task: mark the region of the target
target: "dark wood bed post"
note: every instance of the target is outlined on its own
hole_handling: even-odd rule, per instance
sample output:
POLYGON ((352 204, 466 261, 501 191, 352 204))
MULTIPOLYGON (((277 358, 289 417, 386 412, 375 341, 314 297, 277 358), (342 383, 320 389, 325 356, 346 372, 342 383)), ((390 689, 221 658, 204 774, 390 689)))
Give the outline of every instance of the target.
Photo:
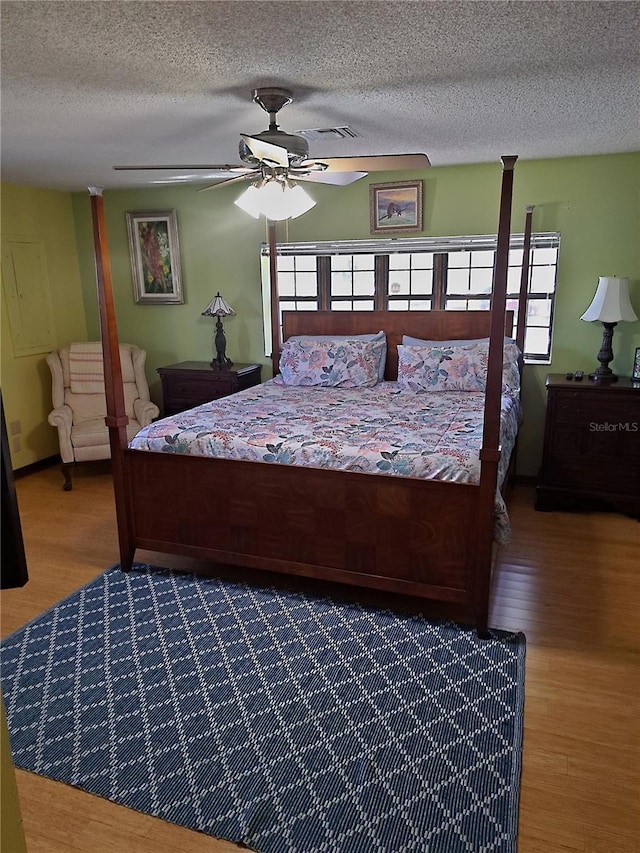
MULTIPOLYGON (((530 254, 532 227, 532 217, 534 206, 530 205, 525 208, 526 213, 521 273, 516 330, 516 343, 522 353, 524 353, 524 345, 527 310, 527 305, 530 259, 530 254)), ((521 369, 523 359, 521 359, 521 369)))
POLYGON ((269 256, 270 284, 270 307, 272 342, 272 348, 271 355, 273 376, 277 374, 279 369, 280 347, 281 349, 277 276, 277 226, 276 222, 272 220, 267 221, 269 256))
MULTIPOLYGON (((528 291, 530 260, 530 252, 532 228, 532 214, 535 206, 526 206, 526 210, 521 271, 516 328, 516 344, 520 352, 518 363, 520 374, 520 393, 521 397, 524 377, 523 371, 524 365, 524 347, 528 306, 528 291)), ((508 475, 511 485, 515 482, 517 461, 518 443, 518 437, 512 450, 508 475)))
POLYGON ((495 267, 491 305, 491 324, 485 402, 482 448, 480 452, 481 467, 477 525, 478 534, 476 567, 473 583, 473 607, 478 635, 486 638, 488 626, 488 609, 492 559, 494 506, 497 481, 497 471, 500 458, 499 435, 501 406, 506 297, 512 197, 513 191, 513 173, 517 156, 502 156, 503 169, 495 267))
POLYGON ((89 187, 92 218, 96 276, 104 370, 107 415, 105 419, 109 434, 121 565, 122 571, 128 571, 131 567, 135 550, 131 514, 129 510, 128 490, 125 468, 126 463, 124 450, 128 447, 126 427, 128 423, 125 407, 117 326, 114 304, 102 190, 97 187, 89 187))

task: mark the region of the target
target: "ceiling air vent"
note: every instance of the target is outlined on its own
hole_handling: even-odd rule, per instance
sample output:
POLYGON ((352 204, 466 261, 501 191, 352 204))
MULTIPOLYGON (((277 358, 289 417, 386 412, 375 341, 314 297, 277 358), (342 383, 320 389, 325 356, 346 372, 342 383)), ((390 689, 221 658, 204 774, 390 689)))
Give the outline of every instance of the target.
POLYGON ((298 134, 310 141, 332 140, 343 139, 348 139, 357 137, 358 135, 353 129, 347 126, 341 126, 343 127, 325 128, 309 129, 297 131, 298 134))

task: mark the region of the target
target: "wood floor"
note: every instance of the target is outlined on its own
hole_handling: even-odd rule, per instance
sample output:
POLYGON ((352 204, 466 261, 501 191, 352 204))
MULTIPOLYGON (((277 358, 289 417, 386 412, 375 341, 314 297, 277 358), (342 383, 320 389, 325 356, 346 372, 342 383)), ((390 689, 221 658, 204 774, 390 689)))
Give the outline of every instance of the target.
MULTIPOLYGON (((509 503, 514 532, 511 543, 501 549, 494 579, 491 626, 525 631, 527 641, 525 722, 518 853, 552 853, 575 850, 590 853, 638 853, 640 849, 640 523, 615 513, 535 513, 532 488, 516 486, 509 503)), ((118 561, 111 480, 104 462, 77 468, 72 493, 62 493, 60 472, 52 467, 16 481, 31 581, 22 589, 1 592, 2 636, 9 633, 118 561)), ((29 853, 228 853, 240 848, 154 819, 23 771, 16 771, 29 853)))

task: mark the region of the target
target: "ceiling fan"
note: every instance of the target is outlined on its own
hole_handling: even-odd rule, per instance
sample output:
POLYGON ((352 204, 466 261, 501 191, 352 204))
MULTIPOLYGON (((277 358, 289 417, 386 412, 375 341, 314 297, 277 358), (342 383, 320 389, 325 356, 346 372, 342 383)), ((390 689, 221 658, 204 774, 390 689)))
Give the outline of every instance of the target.
POLYGON ((251 135, 242 133, 238 152, 243 165, 152 165, 114 166, 114 170, 203 170, 220 172, 222 181, 207 189, 249 179, 276 176, 283 171, 291 178, 329 184, 346 185, 362 178, 369 172, 427 168, 430 164, 426 154, 406 154, 336 157, 314 159, 309 157, 308 141, 301 135, 287 133, 279 128, 276 117, 280 109, 292 102, 293 94, 290 90, 277 87, 265 87, 254 90, 253 101, 269 114, 269 126, 267 130, 251 135))

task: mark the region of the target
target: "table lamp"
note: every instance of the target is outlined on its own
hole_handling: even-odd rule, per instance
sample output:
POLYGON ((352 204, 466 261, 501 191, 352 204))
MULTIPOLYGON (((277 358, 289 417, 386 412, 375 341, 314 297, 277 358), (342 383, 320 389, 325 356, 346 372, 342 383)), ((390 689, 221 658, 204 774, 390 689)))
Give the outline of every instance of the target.
POLYGON ((211 362, 211 366, 220 368, 232 366, 233 362, 226 356, 226 340, 221 317, 235 316, 235 312, 218 292, 215 297, 211 300, 202 313, 202 316, 214 316, 217 318, 215 330, 215 344, 216 356, 211 362))
POLYGON ((638 320, 630 301, 628 279, 613 277, 600 277, 596 292, 590 305, 580 319, 587 321, 601 321, 604 327, 602 344, 597 356, 600 366, 589 378, 595 381, 615 382, 618 378, 608 366, 613 359, 612 341, 614 328, 618 322, 623 321, 631 322, 638 320))

